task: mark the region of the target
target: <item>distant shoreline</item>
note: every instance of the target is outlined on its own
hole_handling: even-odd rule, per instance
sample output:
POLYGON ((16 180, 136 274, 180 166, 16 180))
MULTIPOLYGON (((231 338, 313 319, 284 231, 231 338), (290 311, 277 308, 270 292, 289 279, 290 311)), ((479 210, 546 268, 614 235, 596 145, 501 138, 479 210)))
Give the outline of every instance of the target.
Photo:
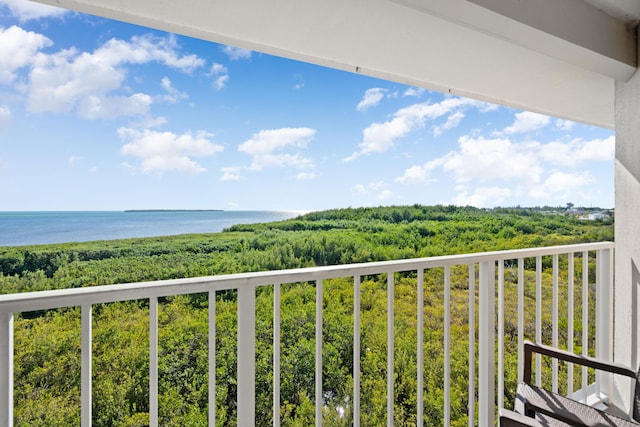
POLYGON ((133 212, 222 212, 225 210, 217 209, 133 209, 131 210, 125 210, 126 213, 133 212))

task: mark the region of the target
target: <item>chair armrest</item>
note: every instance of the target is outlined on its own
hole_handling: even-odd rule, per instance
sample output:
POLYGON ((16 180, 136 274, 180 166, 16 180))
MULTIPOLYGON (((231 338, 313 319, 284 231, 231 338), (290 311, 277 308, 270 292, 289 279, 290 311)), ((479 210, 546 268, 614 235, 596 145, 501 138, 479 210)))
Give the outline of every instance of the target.
POLYGON ((527 417, 523 415, 510 410, 504 409, 499 409, 499 427, 543 427, 538 421, 533 418, 527 417))
POLYGON ((536 343, 525 341, 524 346, 524 376, 523 381, 531 385, 531 374, 532 354, 535 353, 547 356, 568 362, 612 373, 626 376, 632 378, 636 379, 636 372, 632 370, 628 367, 617 363, 609 362, 591 357, 578 355, 573 353, 548 346, 536 343))

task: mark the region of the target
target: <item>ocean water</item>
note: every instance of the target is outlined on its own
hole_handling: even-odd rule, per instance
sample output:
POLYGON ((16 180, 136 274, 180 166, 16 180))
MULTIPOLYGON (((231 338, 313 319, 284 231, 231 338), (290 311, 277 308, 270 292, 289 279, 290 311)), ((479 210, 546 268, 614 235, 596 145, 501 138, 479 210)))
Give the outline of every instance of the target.
POLYGON ((219 232, 235 224, 255 223, 277 221, 292 218, 301 213, 290 211, 103 211, 101 212, 0 212, 0 246, 19 246, 24 245, 102 240, 173 235, 182 234, 219 232))

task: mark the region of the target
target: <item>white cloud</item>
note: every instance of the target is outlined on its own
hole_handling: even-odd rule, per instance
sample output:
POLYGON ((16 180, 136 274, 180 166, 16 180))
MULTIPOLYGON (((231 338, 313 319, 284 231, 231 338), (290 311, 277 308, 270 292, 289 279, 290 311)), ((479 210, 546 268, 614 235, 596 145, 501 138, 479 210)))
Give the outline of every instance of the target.
POLYGON ((384 97, 387 91, 382 88, 371 88, 366 90, 362 100, 358 104, 356 108, 359 111, 364 111, 369 108, 377 106, 384 97))
POLYGON ((219 91, 225 87, 229 79, 229 75, 221 75, 223 76, 218 76, 214 81, 213 85, 215 89, 219 91))
POLYGON ((222 51, 229 57, 229 59, 233 61, 243 59, 251 59, 252 51, 247 49, 229 46, 222 47, 222 51))
POLYGON ((16 26, 13 26, 7 29, 0 28, 0 84, 11 84, 16 77, 16 71, 31 64, 37 52, 44 48, 52 45, 52 41, 43 35, 28 31, 16 26))
POLYGON ((146 115, 149 111, 153 99, 147 94, 137 93, 130 96, 112 96, 104 97, 93 95, 85 97, 79 100, 76 110, 79 116, 90 120, 101 119, 114 119, 121 116, 125 116, 146 115))
POLYGON ((469 99, 455 97, 447 98, 440 102, 431 104, 427 102, 410 105, 397 111, 389 121, 378 123, 374 123, 367 128, 363 130, 363 140, 359 145, 359 150, 355 152, 350 156, 344 159, 346 161, 351 161, 363 155, 374 153, 380 153, 385 152, 394 146, 396 139, 404 137, 412 131, 419 128, 423 127, 427 119, 435 119, 462 108, 469 107, 482 108, 486 103, 469 99))
POLYGON ((302 172, 296 175, 296 177, 297 180, 310 180, 315 179, 317 175, 314 173, 306 172, 302 172))
POLYGON ((70 168, 72 168, 79 164, 82 158, 74 155, 72 155, 68 158, 67 163, 70 168))
POLYGON ((261 170, 266 167, 280 167, 291 166, 299 169, 308 168, 313 168, 313 160, 302 156, 299 150, 306 147, 317 131, 309 128, 279 128, 281 129, 263 130, 253 135, 251 139, 247 140, 238 147, 239 151, 244 152, 252 156, 252 162, 251 169, 256 170, 261 170), (286 150, 292 150, 295 152, 283 152, 286 150))
POLYGON ((504 132, 508 134, 524 133, 538 130, 546 126, 551 122, 551 118, 547 116, 536 113, 524 111, 526 112, 520 112, 515 114, 515 119, 513 124, 505 128, 504 132))
POLYGON ((214 77, 213 86, 218 91, 225 87, 229 79, 228 70, 224 65, 215 62, 212 66, 210 71, 208 75, 214 77))
POLYGON ((496 179, 500 180, 517 181, 521 183, 533 183, 538 182, 543 171, 536 157, 532 146, 528 144, 515 144, 507 139, 486 139, 482 136, 475 138, 468 136, 463 136, 458 141, 459 151, 448 153, 442 161, 443 170, 450 172, 454 175, 457 182, 467 182, 471 181, 484 182, 496 179))
POLYGON ((191 157, 203 157, 210 156, 223 150, 222 146, 211 142, 212 133, 199 132, 195 135, 188 133, 177 135, 171 132, 161 132, 148 130, 140 131, 128 128, 119 128, 118 134, 122 140, 130 141, 121 148, 121 154, 137 157, 142 160, 142 169, 146 172, 156 171, 160 172, 169 171, 177 171, 189 173, 198 173, 207 170, 194 161, 191 157))
POLYGON ((223 174, 220 178, 221 181, 233 181, 242 180, 243 176, 240 174, 241 168, 237 167, 223 167, 221 169, 223 173, 223 174))
POLYGON ((383 201, 391 199, 393 197, 393 193, 390 190, 386 189, 385 189, 378 194, 377 199, 381 201, 383 201))
POLYGON ((13 120, 11 111, 8 107, 4 107, 0 106, 0 132, 2 132, 9 128, 13 120))
POLYGON ((406 184, 413 184, 424 183, 428 182, 431 176, 431 172, 438 167, 442 166, 446 158, 439 158, 421 165, 415 165, 407 169, 403 175, 395 179, 395 182, 406 184))
POLYGON ((545 144, 540 144, 539 154, 542 159, 554 165, 558 166, 575 167, 580 163, 586 161, 613 161, 615 154, 615 137, 611 136, 605 139, 596 139, 587 141, 580 139, 575 139, 568 142, 555 141, 545 144))
POLYGON ((544 144, 539 142, 514 142, 508 138, 487 138, 480 136, 464 136, 458 139, 458 149, 423 164, 412 166, 394 180, 398 184, 424 184, 435 180, 451 179, 458 184, 456 190, 458 194, 450 201, 455 204, 481 206, 498 206, 511 197, 531 197, 549 202, 561 201, 565 199, 575 199, 583 193, 586 200, 589 186, 595 179, 586 171, 572 172, 556 168, 575 168, 588 161, 612 162, 614 157, 615 141, 614 136, 586 141, 579 139, 564 142, 556 141, 544 144), (449 174, 452 178, 444 178, 440 176, 442 172, 449 174))
POLYGON ((557 129, 565 131, 571 131, 573 128, 575 124, 576 123, 568 120, 560 119, 556 119, 554 125, 557 129))
POLYGON ((444 124, 434 127, 433 134, 437 137, 439 136, 447 130, 453 129, 453 128, 457 127, 465 116, 462 111, 456 111, 449 115, 446 122, 444 124))
POLYGON ((586 172, 576 173, 568 173, 560 171, 555 171, 546 179, 542 185, 534 187, 529 193, 532 197, 543 200, 561 200, 574 198, 578 192, 591 184, 594 180, 590 173, 586 172))
POLYGON ((387 184, 383 181, 377 181, 373 182, 370 182, 366 184, 358 184, 353 187, 354 191, 365 196, 370 194, 375 196, 377 200, 382 201, 391 199, 393 196, 393 192, 387 188, 387 184))
POLYGON ((0 11, 3 7, 8 9, 13 16, 21 22, 24 22, 30 20, 51 17, 58 17, 63 15, 68 12, 66 9, 56 7, 30 1, 20 0, 0 0, 0 11))
POLYGON ((85 52, 79 53, 74 49, 66 50, 50 55, 41 53, 36 55, 30 77, 30 85, 28 99, 28 107, 31 112, 68 112, 75 111, 81 116, 92 119, 103 118, 112 118, 125 115, 146 114, 152 101, 151 97, 145 94, 121 95, 112 93, 123 88, 127 72, 125 65, 157 62, 187 73, 204 64, 203 60, 195 55, 180 55, 174 37, 160 38, 149 36, 135 36, 130 42, 114 39, 110 40, 92 53, 85 52))
POLYGON ((424 89, 415 87, 411 87, 407 89, 406 89, 402 96, 409 97, 407 96, 416 97, 420 97, 427 91, 424 89))
POLYGON ((162 98, 166 101, 171 103, 175 103, 182 99, 187 99, 188 95, 185 93, 180 91, 173 87, 171 82, 168 77, 164 77, 161 81, 161 87, 168 93, 162 98))
POLYGON ((483 207, 493 207, 501 205, 506 199, 512 195, 511 189, 494 186, 496 187, 482 187, 476 188, 474 192, 470 193, 466 191, 463 191, 455 196, 450 202, 456 205, 465 206, 469 205, 482 208, 483 207))
POLYGON ((293 87, 295 91, 296 90, 301 90, 304 86, 305 85, 303 75, 298 73, 293 76, 295 82, 293 87))
POLYGON ((225 74, 229 71, 227 69, 224 65, 217 63, 213 63, 210 70, 209 74, 212 75, 216 75, 225 74))

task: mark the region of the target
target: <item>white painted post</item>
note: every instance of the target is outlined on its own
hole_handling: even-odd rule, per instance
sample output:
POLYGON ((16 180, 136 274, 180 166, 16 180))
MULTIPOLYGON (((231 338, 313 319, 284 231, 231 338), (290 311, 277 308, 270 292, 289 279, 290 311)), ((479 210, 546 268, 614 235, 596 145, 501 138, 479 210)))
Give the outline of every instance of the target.
POLYGON ((81 307, 81 423, 82 427, 90 427, 92 423, 92 307, 90 303, 81 307))
POLYGON ((417 420, 416 425, 423 426, 424 398, 424 356, 423 352, 424 342, 424 271, 422 268, 417 271, 417 405, 417 420))
MULTIPOLYGON (((597 271, 596 280, 596 357, 603 360, 609 361, 613 361, 613 321, 612 317, 613 311, 612 307, 613 301, 613 286, 612 251, 608 249, 597 251, 596 258, 597 271)), ((596 382, 598 385, 598 390, 609 397, 611 394, 611 375, 600 371, 596 373, 596 382)))
POLYGON ((395 400, 394 389, 394 272, 388 272, 387 291, 387 427, 393 427, 394 421, 394 404, 395 400))
MULTIPOLYGON (((469 378, 468 383, 468 392, 469 396, 468 401, 468 423, 469 427, 475 427, 475 264, 469 264, 469 296, 468 319, 469 329, 468 333, 469 337, 468 353, 468 374, 469 378)), ((422 423, 417 424, 422 426, 422 423)))
POLYGON ((353 427, 360 427, 360 345, 361 338, 360 323, 360 276, 356 275, 354 278, 354 312, 353 351, 353 427))
POLYGON ((150 306, 149 311, 149 328, 150 332, 149 343, 150 356, 149 373, 149 407, 150 427, 158 427, 158 297, 152 297, 149 302, 150 306))
MULTIPOLYGON (((536 260, 536 342, 542 345, 542 257, 537 255, 536 260)), ((541 368, 541 355, 536 353, 536 386, 540 388, 542 379, 541 368)), ((523 369, 524 367, 519 368, 523 369)))
MULTIPOLYGON (((568 313, 567 317, 568 325, 567 338, 568 336, 567 349, 570 352, 574 353, 574 273, 574 253, 568 253, 568 313)), ((567 363, 567 396, 572 396, 573 394, 574 368, 573 363, 567 363)))
POLYGON ((495 262, 480 262, 479 271, 479 328, 479 400, 479 413, 478 426, 493 426, 495 418, 495 355, 494 351, 495 345, 495 262))
MULTIPOLYGON (((497 395, 499 408, 502 409, 504 406, 504 260, 500 260, 498 263, 498 305, 497 309, 498 317, 498 325, 497 323, 498 333, 497 339, 498 345, 498 369, 497 384, 498 390, 497 395)), ((517 368, 521 369, 520 363, 517 368)))
POLYGON ((253 427, 255 423, 255 287, 250 285, 243 285, 238 290, 237 316, 238 328, 237 365, 237 387, 238 427, 253 427))
POLYGON ((209 426, 215 426, 216 422, 216 291, 208 291, 208 298, 209 303, 208 314, 208 372, 209 376, 208 391, 208 422, 209 426))
POLYGON ((450 314, 451 309, 450 298, 450 290, 451 286, 450 275, 450 266, 448 265, 444 267, 444 301, 443 314, 444 356, 444 425, 449 427, 450 423, 450 367, 450 314))
POLYGON ((14 350, 13 346, 14 342, 13 335, 13 313, 0 312, 0 427, 9 427, 13 426, 13 366, 14 350))
POLYGON ((525 285, 524 280, 524 259, 519 257, 518 262, 518 383, 522 382, 524 371, 524 289, 525 285))
POLYGON ((281 291, 280 284, 274 284, 273 318, 273 401, 273 427, 280 427, 280 396, 281 372, 280 368, 281 350, 280 346, 281 324, 280 304, 281 300, 281 291))
POLYGON ((315 370, 315 423, 316 427, 322 427, 322 422, 323 391, 322 384, 322 357, 323 335, 323 318, 322 314, 323 304, 323 284, 322 280, 316 280, 316 314, 315 337, 316 344, 315 355, 315 361, 316 365, 315 370))
MULTIPOLYGON (((558 310, 559 286, 559 259, 558 254, 554 254, 552 263, 553 273, 552 271, 553 276, 552 307, 552 345, 554 348, 558 348, 559 316, 558 310)), ((552 360, 552 391, 556 393, 558 392, 558 360, 554 357, 552 360)))

